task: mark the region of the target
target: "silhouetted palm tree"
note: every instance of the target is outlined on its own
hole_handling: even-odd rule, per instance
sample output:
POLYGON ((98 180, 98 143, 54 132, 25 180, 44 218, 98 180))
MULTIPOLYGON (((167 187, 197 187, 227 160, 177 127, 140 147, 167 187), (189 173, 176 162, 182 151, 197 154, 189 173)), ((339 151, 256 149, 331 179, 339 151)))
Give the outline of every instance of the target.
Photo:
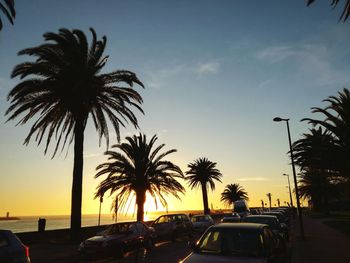
POLYGON ((271 210, 271 204, 272 194, 271 193, 267 193, 266 196, 267 196, 269 201, 269 206, 271 210))
MULTIPOLYGON (((348 19, 350 12, 350 0, 345 0, 345 4, 341 15, 339 19, 340 22, 342 20, 345 21, 348 19)), ((339 0, 331 0, 331 7, 335 8, 338 4, 341 1, 339 0)), ((316 1, 317 0, 307 0, 307 6, 311 5, 312 3, 316 1)))
POLYGON ((225 203, 224 204, 228 206, 232 205, 235 201, 242 199, 245 200, 249 200, 247 192, 238 184, 230 184, 226 186, 224 190, 221 194, 221 198, 220 200, 225 203))
POLYGON ((301 170, 316 169, 320 170, 337 171, 339 165, 338 161, 339 161, 338 157, 340 149, 337 146, 334 136, 329 132, 321 127, 316 128, 318 129, 310 129, 308 133, 304 133, 301 138, 293 143, 293 149, 294 159, 295 163, 299 166, 301 170))
POLYGON ((216 167, 216 163, 210 161, 206 158, 200 158, 191 163, 188 166, 189 170, 186 173, 187 177, 186 178, 191 189, 195 188, 200 186, 202 190, 203 203, 204 207, 204 213, 209 214, 210 212, 208 204, 208 198, 207 189, 209 184, 212 191, 215 190, 215 185, 214 180, 221 182, 222 175, 216 167))
POLYGON ((326 175, 322 174, 317 171, 304 171, 300 176, 298 188, 300 197, 304 199, 309 199, 313 202, 314 210, 319 211, 323 210, 324 211, 328 211, 328 205, 330 200, 335 198, 339 198, 341 195, 341 189, 336 182, 332 182, 330 178, 326 175))
MULTIPOLYGON (((4 3, 0 2, 0 9, 5 15, 11 24, 13 25, 16 14, 14 7, 15 3, 14 0, 3 0, 4 3)), ((1 31, 3 27, 3 24, 0 16, 0 31, 1 31)))
POLYGON ((330 104, 324 108, 314 107, 312 109, 312 113, 319 113, 325 116, 325 120, 320 120, 308 118, 303 119, 302 121, 307 121, 314 126, 320 126, 325 128, 334 138, 333 143, 337 148, 337 165, 338 169, 345 177, 350 178, 350 93, 348 89, 343 89, 343 91, 337 93, 339 97, 331 96, 324 100, 330 104))
POLYGON ((128 200, 136 195, 137 215, 137 221, 143 221, 144 211, 144 207, 147 192, 154 198, 157 206, 157 198, 166 208, 167 204, 164 194, 170 194, 180 199, 179 193, 184 193, 185 189, 176 179, 185 177, 178 166, 169 161, 163 160, 169 154, 176 152, 175 148, 160 154, 160 150, 166 145, 162 144, 154 148, 154 144, 158 137, 154 135, 148 143, 145 135, 138 135, 140 136, 126 137, 127 142, 112 146, 120 151, 108 151, 105 153, 108 157, 109 162, 103 163, 97 167, 98 172, 95 176, 95 178, 105 175, 108 177, 99 184, 96 198, 109 190, 111 194, 116 193, 119 200, 119 207, 124 207, 128 200))
POLYGON ((90 48, 85 35, 81 30, 70 31, 66 29, 60 29, 58 34, 49 32, 43 35, 47 42, 39 46, 22 50, 18 55, 30 55, 38 58, 33 62, 25 62, 16 66, 12 73, 12 77, 20 76, 21 79, 26 78, 12 89, 8 96, 11 104, 6 113, 10 115, 8 120, 12 120, 23 114, 18 124, 24 124, 34 116, 38 116, 24 142, 28 144, 31 138, 36 134, 35 139, 40 145, 46 133, 46 140, 45 155, 53 136, 57 141, 53 153, 53 158, 61 144, 61 151, 74 140, 74 160, 71 213, 71 232, 72 238, 78 238, 81 225, 81 211, 83 164, 83 152, 84 132, 89 115, 91 116, 101 142, 103 136, 106 140, 107 148, 109 143, 109 132, 107 123, 109 119, 119 140, 119 128, 129 122, 137 127, 137 120, 132 111, 133 107, 141 111, 142 98, 132 87, 134 83, 144 86, 134 73, 125 70, 102 74, 100 72, 107 60, 103 55, 106 44, 106 36, 97 41, 95 31, 91 28, 92 40, 90 48))

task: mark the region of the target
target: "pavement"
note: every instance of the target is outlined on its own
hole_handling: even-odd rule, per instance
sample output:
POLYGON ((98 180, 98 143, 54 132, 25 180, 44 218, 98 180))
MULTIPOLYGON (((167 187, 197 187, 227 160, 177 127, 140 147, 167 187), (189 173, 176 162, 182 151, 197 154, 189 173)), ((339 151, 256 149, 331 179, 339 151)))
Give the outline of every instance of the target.
POLYGON ((292 242, 291 262, 294 263, 342 263, 346 263, 350 262, 350 237, 322 223, 322 219, 316 219, 305 216, 307 217, 303 217, 303 221, 305 236, 305 240, 302 240, 300 234, 300 229, 297 220, 294 221, 295 224, 294 229, 294 236, 292 242))

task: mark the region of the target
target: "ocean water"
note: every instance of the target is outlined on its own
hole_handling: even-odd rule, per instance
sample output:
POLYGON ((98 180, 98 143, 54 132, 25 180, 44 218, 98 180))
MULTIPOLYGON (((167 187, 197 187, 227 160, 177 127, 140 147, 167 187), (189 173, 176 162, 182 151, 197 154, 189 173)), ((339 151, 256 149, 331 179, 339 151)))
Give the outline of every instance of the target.
MULTIPOLYGON (((0 229, 5 229, 10 230, 15 233, 38 231, 38 216, 24 216, 17 220, 10 220, 0 221, 0 229)), ((70 215, 61 215, 57 216, 40 216, 46 219, 46 225, 45 230, 66 229, 70 227, 70 215)), ((98 226, 98 214, 94 215, 82 215, 82 226, 98 226)), ((112 214, 101 214, 101 225, 106 225, 111 224, 115 222, 113 219, 112 214)), ((153 212, 145 213, 145 221, 152 220, 156 219, 159 216, 167 213, 163 211, 158 212, 153 212)), ((118 222, 127 221, 131 221, 136 220, 136 215, 128 214, 118 214, 118 222)), ((168 213, 187 213, 185 214, 194 213, 200 213, 200 211, 176 211, 170 212, 168 213)))
MULTIPOLYGON (((15 233, 37 231, 38 229, 38 222, 39 216, 24 216, 19 218, 21 220, 10 220, 0 221, 0 229, 5 229, 10 230, 15 233)), ((63 229, 70 227, 70 215, 61 215, 57 216, 40 216, 46 219, 46 230, 63 229)), ((98 226, 98 215, 82 215, 82 226, 98 226)), ((106 225, 114 223, 113 218, 111 214, 102 214, 101 217, 101 225, 106 225)), ((118 222, 135 220, 135 218, 131 215, 118 215, 118 222)))

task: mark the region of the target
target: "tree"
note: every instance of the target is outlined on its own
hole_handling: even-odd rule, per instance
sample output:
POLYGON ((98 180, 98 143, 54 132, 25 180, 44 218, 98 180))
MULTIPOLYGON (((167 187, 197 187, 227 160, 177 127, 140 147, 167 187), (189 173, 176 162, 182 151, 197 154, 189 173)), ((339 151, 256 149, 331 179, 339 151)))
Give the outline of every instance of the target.
MULTIPOLYGON (((336 164, 336 168, 342 176, 350 179, 350 109, 350 93, 348 89, 343 89, 342 91, 338 92, 338 96, 331 96, 324 100, 330 104, 324 108, 314 107, 312 109, 312 113, 317 113, 326 117, 322 120, 315 119, 309 118, 305 118, 301 121, 306 121, 312 125, 322 127, 329 133, 334 137, 332 143, 335 148, 337 148, 336 155, 336 164)), ((324 158, 323 161, 327 161, 324 158)))
POLYGON ((317 171, 304 171, 300 176, 300 178, 298 187, 299 191, 299 196, 304 199, 310 199, 313 205, 313 209, 317 211, 328 211, 328 205, 330 200, 335 198, 339 198, 341 195, 340 187, 338 185, 336 181, 333 181, 328 177, 323 174, 321 174, 317 171))
POLYGON ((171 162, 163 159, 170 154, 176 152, 175 148, 160 154, 160 150, 166 145, 162 144, 154 148, 157 137, 155 134, 148 143, 145 135, 139 134, 138 136, 126 137, 126 143, 111 146, 119 151, 108 151, 105 153, 108 157, 109 162, 103 163, 96 168, 98 171, 94 178, 104 175, 108 175, 97 187, 96 197, 100 196, 109 190, 111 195, 115 193, 119 200, 119 207, 124 208, 129 199, 136 195, 137 217, 137 221, 143 221, 144 213, 144 207, 147 192, 153 197, 157 207, 157 199, 159 199, 162 205, 167 207, 167 203, 164 195, 170 194, 180 199, 179 193, 184 193, 185 189, 177 180, 177 178, 185 178, 180 168, 171 162))
POLYGON ((264 208, 264 200, 261 200, 261 204, 263 210, 264 208))
POLYGON ((266 196, 267 196, 269 201, 269 206, 271 210, 271 204, 272 194, 271 193, 267 193, 266 196))
POLYGON ((189 170, 186 173, 187 177, 186 178, 191 189, 195 188, 200 186, 202 190, 202 194, 204 209, 204 214, 209 214, 210 212, 208 204, 208 196, 207 192, 208 184, 212 191, 216 190, 215 189, 215 184, 214 180, 221 182, 222 175, 216 167, 216 163, 210 161, 205 157, 203 158, 199 158, 192 163, 188 165, 189 170))
MULTIPOLYGON (((4 3, 0 2, 0 9, 5 15, 9 21, 13 26, 14 22, 14 21, 16 14, 14 7, 15 3, 14 0, 3 0, 4 3)), ((0 16, 0 31, 1 31, 3 27, 3 24, 0 16)))
MULTIPOLYGON (((343 10, 340 17, 339 16, 339 21, 343 20, 345 22, 348 18, 350 14, 350 0, 346 0, 346 2, 344 6, 343 10)), ((331 7, 335 8, 338 4, 341 1, 339 0, 331 0, 331 7)), ((315 0, 307 0, 307 6, 308 6, 315 2, 315 0)))
POLYGON ((249 200, 247 192, 238 184, 230 184, 226 186, 224 190, 221 194, 221 199, 220 199, 224 204, 228 206, 232 205, 235 201, 243 199, 244 200, 249 200))
POLYGON ((33 56, 37 58, 34 62, 25 62, 16 66, 12 73, 12 78, 19 76, 23 80, 10 91, 7 99, 12 102, 5 115, 9 115, 8 121, 23 115, 17 124, 24 124, 34 116, 38 116, 24 142, 27 145, 36 133, 35 139, 39 146, 46 134, 46 145, 44 153, 46 154, 52 138, 56 137, 56 145, 53 151, 52 159, 61 145, 61 151, 74 140, 74 159, 71 212, 71 236, 74 240, 79 237, 81 225, 82 181, 83 173, 83 154, 84 132, 89 115, 91 115, 94 125, 98 133, 100 140, 104 137, 108 148, 109 142, 109 131, 107 123, 108 118, 119 140, 119 128, 129 122, 138 128, 138 122, 131 108, 135 108, 143 112, 141 108, 142 98, 132 87, 134 83, 144 86, 133 72, 123 70, 102 74, 100 72, 106 63, 108 56, 102 56, 107 42, 105 35, 101 40, 97 40, 95 31, 91 28, 92 40, 90 48, 85 35, 81 30, 70 30, 62 28, 58 33, 47 32, 44 37, 47 42, 39 46, 22 50, 17 54, 33 56))

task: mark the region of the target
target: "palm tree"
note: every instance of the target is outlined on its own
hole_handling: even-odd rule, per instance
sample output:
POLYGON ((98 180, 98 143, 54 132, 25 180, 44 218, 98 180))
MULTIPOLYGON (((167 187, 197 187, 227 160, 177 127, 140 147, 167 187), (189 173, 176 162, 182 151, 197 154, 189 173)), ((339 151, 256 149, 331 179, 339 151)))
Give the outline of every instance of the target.
POLYGON ((230 184, 226 186, 224 190, 221 194, 221 198, 220 200, 227 206, 228 206, 232 205, 235 201, 243 199, 244 200, 249 200, 247 192, 238 184, 230 184))
POLYGON ((314 210, 319 211, 323 210, 327 212, 328 210, 328 205, 330 200, 335 198, 339 198, 341 195, 341 189, 336 181, 332 181, 327 175, 321 174, 317 171, 304 171, 300 176, 299 184, 298 188, 300 197, 304 199, 309 199, 312 201, 314 210))
MULTIPOLYGON (((0 1, 0 9, 5 15, 11 24, 13 25, 16 14, 14 7, 15 3, 14 0, 3 0, 4 3, 1 3, 0 1)), ((3 24, 0 16, 0 31, 1 31, 3 27, 3 24)))
POLYGON ((303 133, 302 138, 293 143, 293 152, 295 163, 299 166, 301 170, 308 169, 312 168, 313 170, 317 169, 322 170, 334 171, 338 170, 338 163, 339 147, 336 146, 336 142, 333 135, 329 132, 321 127, 318 127, 318 129, 310 129, 308 133, 303 133))
POLYGON ((143 87, 143 85, 133 72, 124 70, 101 74, 101 70, 106 63, 107 57, 103 55, 107 40, 105 35, 101 40, 97 40, 95 31, 91 28, 92 40, 90 48, 85 35, 80 29, 70 31, 64 28, 59 30, 59 34, 50 32, 43 35, 47 42, 39 46, 22 50, 17 54, 38 57, 34 62, 25 62, 16 66, 12 73, 12 78, 18 76, 22 79, 27 78, 14 87, 7 96, 11 103, 6 113, 9 117, 8 121, 23 115, 18 123, 23 125, 34 116, 38 116, 24 142, 27 145, 32 137, 36 134, 35 139, 40 145, 46 133, 46 140, 45 155, 53 136, 57 140, 53 152, 52 159, 56 154, 61 144, 61 151, 74 140, 74 160, 71 211, 71 237, 74 239, 79 237, 81 225, 82 180, 83 172, 83 153, 84 131, 90 114, 101 141, 102 137, 106 138, 107 149, 109 142, 109 132, 107 120, 111 123, 119 141, 119 128, 129 122, 138 128, 137 118, 132 111, 133 107, 143 112, 141 108, 142 98, 132 87, 135 82, 143 87))
POLYGON ((267 196, 269 201, 269 206, 271 210, 271 204, 272 194, 271 193, 267 193, 266 196, 267 196))
POLYGON ((280 199, 278 198, 276 199, 278 207, 280 207, 280 199))
MULTIPOLYGON (((341 15, 339 19, 339 21, 343 20, 345 22, 348 18, 350 14, 350 0, 346 0, 346 4, 345 4, 341 15)), ((341 1, 339 0, 331 0, 331 7, 335 8, 338 4, 341 1)), ((307 6, 311 5, 316 0, 307 0, 307 6)))
POLYGON ((215 185, 214 180, 221 182, 222 175, 216 167, 216 163, 210 161, 206 157, 202 158, 199 158, 192 163, 188 165, 189 170, 186 173, 187 177, 186 178, 191 189, 195 188, 200 186, 202 190, 202 194, 204 209, 204 214, 209 214, 210 212, 208 204, 208 197, 207 190, 208 184, 213 192, 215 189, 215 185))
POLYGON ((307 118, 302 119, 302 121, 307 121, 314 126, 321 126, 334 137, 332 144, 337 148, 337 167, 342 175, 347 178, 350 178, 350 158, 349 160, 350 152, 350 92, 348 89, 344 89, 338 93, 338 97, 334 96, 331 96, 324 100, 330 104, 324 108, 314 107, 312 109, 312 113, 319 113, 325 116, 325 120, 322 120, 307 118))
POLYGON ((184 193, 185 189, 176 179, 179 178, 185 178, 180 168, 171 162, 163 159, 170 154, 176 152, 175 148, 162 153, 159 151, 166 145, 162 144, 153 149, 158 136, 154 135, 148 143, 145 135, 139 134, 138 136, 126 137, 127 142, 111 146, 120 151, 108 151, 105 153, 108 157, 109 162, 100 165, 95 169, 99 170, 95 176, 97 178, 103 175, 108 175, 97 187, 96 198, 109 190, 111 195, 115 193, 119 200, 119 208, 125 207, 129 199, 136 195, 137 215, 137 221, 143 221, 144 213, 144 207, 147 192, 153 197, 157 207, 157 198, 165 208, 167 203, 164 195, 170 194, 180 199, 179 193, 184 193))

